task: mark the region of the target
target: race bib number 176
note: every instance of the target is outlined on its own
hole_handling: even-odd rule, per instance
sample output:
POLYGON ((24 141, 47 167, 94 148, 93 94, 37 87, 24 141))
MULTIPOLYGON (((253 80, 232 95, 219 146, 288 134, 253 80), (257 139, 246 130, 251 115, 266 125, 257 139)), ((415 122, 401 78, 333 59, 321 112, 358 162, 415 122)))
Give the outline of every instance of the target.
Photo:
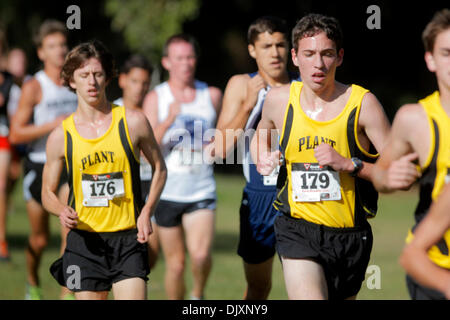
POLYGON ((120 197, 125 196, 123 176, 122 172, 113 172, 115 173, 110 173, 98 175, 82 174, 83 205, 87 207, 105 207, 109 206, 109 200, 120 197))

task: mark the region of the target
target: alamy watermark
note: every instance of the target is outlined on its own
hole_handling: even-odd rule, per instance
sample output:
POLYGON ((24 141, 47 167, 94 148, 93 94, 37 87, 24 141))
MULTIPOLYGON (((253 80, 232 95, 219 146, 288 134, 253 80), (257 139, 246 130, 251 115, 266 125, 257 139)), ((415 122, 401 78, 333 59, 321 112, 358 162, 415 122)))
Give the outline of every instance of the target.
POLYGON ((381 268, 377 265, 369 265, 366 270, 366 274, 370 274, 366 280, 366 285, 369 290, 372 290, 377 289, 377 290, 381 289, 381 268))
POLYGON ((169 148, 172 153, 176 153, 181 165, 222 164, 238 164, 249 163, 256 164, 256 160, 251 158, 250 153, 252 139, 256 139, 255 133, 260 141, 268 141, 270 145, 262 143, 260 145, 254 144, 257 155, 266 151, 273 151, 279 149, 279 130, 275 129, 266 130, 264 129, 259 130, 251 129, 244 130, 240 129, 235 130, 231 129, 220 130, 212 128, 203 131, 203 122, 195 120, 191 131, 184 128, 178 128, 171 131, 163 144, 169 148))
MULTIPOLYGON (((367 7, 366 13, 371 15, 366 19, 366 25, 368 29, 372 30, 377 29, 381 29, 381 8, 377 5, 371 5, 367 7)), ((79 6, 74 4, 67 7, 66 13, 71 15, 66 19, 66 25, 69 30, 77 29, 81 29, 81 10, 79 6)))
POLYGON ((68 14, 72 14, 67 18, 66 23, 66 27, 70 30, 77 29, 81 29, 81 10, 79 6, 77 5, 71 5, 67 7, 66 12, 68 14))
POLYGON ((379 6, 375 5, 371 5, 367 7, 366 13, 371 15, 367 18, 366 24, 367 28, 371 30, 377 29, 381 29, 381 10, 379 6))
POLYGON ((74 289, 80 290, 81 288, 81 270, 79 266, 75 265, 69 265, 67 268, 66 272, 68 275, 68 277, 66 281, 66 287, 70 290, 76 290, 74 289))

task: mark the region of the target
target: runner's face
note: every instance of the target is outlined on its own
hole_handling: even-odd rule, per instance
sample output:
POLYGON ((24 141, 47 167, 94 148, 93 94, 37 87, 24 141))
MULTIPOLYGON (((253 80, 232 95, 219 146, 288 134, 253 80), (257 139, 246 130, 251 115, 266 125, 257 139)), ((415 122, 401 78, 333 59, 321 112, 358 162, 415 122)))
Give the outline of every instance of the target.
POLYGON ((184 83, 189 83, 193 81, 195 74, 196 64, 197 60, 194 48, 190 43, 183 41, 178 41, 169 45, 168 50, 168 56, 163 58, 163 65, 168 71, 170 75, 170 78, 175 78, 184 83))
POLYGON ((432 53, 427 52, 425 58, 426 56, 427 65, 430 71, 435 72, 438 80, 439 86, 441 90, 445 88, 450 91, 450 28, 449 28, 442 32, 437 35, 432 53))
POLYGON ((42 46, 38 50, 38 55, 41 60, 46 63, 53 65, 54 67, 61 68, 64 64, 65 57, 68 51, 66 37, 61 33, 58 32, 45 36, 42 42, 42 46))
POLYGON ((259 70, 266 74, 273 79, 279 78, 286 70, 288 55, 288 43, 283 33, 275 32, 271 34, 269 32, 265 32, 258 35, 257 39, 253 45, 249 45, 249 52, 252 57, 255 58, 259 70))
POLYGON ((19 78, 24 77, 26 73, 27 63, 26 57, 22 50, 12 50, 9 55, 8 58, 8 69, 10 73, 19 78))
POLYGON ((105 95, 105 89, 107 84, 106 79, 106 75, 101 64, 99 60, 95 58, 90 58, 79 68, 75 70, 73 75, 73 79, 70 83, 70 86, 74 89, 76 89, 77 95, 82 99, 89 105, 95 106, 104 99, 105 95))
POLYGON ((138 106, 141 107, 144 99, 145 95, 149 89, 150 83, 150 75, 148 71, 140 68, 133 68, 126 74, 121 74, 119 81, 120 86, 123 90, 123 95, 125 99, 132 102, 134 106, 138 106))
POLYGON ((308 84, 313 90, 317 89, 318 90, 324 87, 328 84, 334 82, 336 69, 342 62, 343 56, 343 49, 340 49, 339 54, 336 50, 336 46, 334 42, 326 36, 326 33, 321 32, 313 36, 300 39, 298 43, 298 50, 296 53, 294 48, 291 50, 293 62, 299 69, 302 81, 308 84))

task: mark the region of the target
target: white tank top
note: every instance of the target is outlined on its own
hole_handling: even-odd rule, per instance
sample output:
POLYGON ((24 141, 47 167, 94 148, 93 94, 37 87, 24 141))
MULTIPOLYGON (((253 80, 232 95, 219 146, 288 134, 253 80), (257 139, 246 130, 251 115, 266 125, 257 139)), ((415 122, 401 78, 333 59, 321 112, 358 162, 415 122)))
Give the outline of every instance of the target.
MULTIPOLYGON (((35 78, 39 81, 42 93, 42 98, 39 104, 36 105, 33 110, 33 124, 39 126, 54 120, 61 115, 68 115, 76 111, 77 105, 77 96, 66 87, 57 85, 41 70, 35 74, 35 78)), ((37 139, 30 143, 30 148, 28 156, 31 161, 38 163, 46 163, 46 158, 45 149, 48 136, 48 134, 37 139)))
MULTIPOLYGON (((208 142, 205 133, 211 137, 214 129, 217 115, 210 96, 207 83, 195 80, 196 95, 193 102, 181 104, 180 113, 165 134, 161 143, 161 150, 165 160, 168 171, 166 184, 161 196, 163 200, 179 202, 192 202, 216 198, 216 187, 213 172, 213 165, 203 162, 203 148, 208 142)), ((158 99, 158 121, 162 122, 168 117, 170 104, 175 100, 167 81, 155 87, 158 99)))

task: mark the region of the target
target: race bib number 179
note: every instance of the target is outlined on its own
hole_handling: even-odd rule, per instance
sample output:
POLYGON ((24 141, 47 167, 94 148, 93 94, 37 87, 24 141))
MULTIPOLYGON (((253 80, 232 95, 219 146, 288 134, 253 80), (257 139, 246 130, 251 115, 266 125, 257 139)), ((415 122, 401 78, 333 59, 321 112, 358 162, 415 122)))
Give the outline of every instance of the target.
POLYGON ((122 172, 113 172, 115 173, 110 173, 98 175, 82 174, 83 205, 87 207, 105 207, 109 206, 109 200, 120 197, 125 196, 123 177, 122 172))
POLYGON ((292 180, 292 197, 295 202, 314 202, 332 200, 341 200, 340 182, 339 173, 328 167, 327 166, 323 167, 316 163, 293 163, 291 172, 292 180))

